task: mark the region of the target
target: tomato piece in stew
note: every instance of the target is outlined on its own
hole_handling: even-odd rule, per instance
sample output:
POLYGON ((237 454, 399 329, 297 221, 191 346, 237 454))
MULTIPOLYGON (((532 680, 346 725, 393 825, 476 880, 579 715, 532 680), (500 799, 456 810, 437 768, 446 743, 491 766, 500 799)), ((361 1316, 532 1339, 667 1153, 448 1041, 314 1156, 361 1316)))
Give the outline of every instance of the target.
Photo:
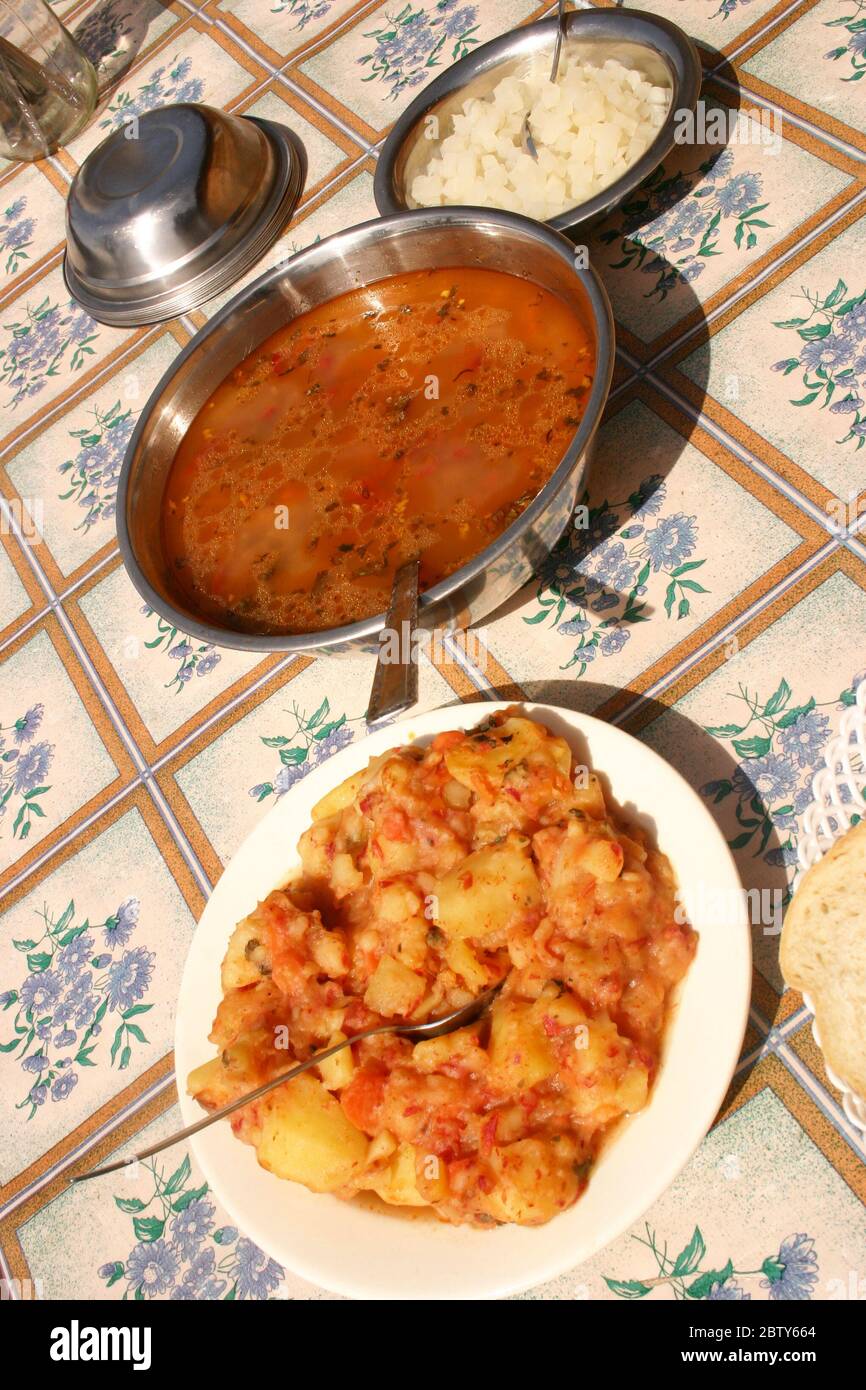
POLYGON ((377 614, 387 606, 395 570, 413 555, 420 555, 422 588, 429 588, 465 564, 515 520, 552 475, 583 415, 592 382, 594 351, 590 332, 572 308, 531 281, 495 270, 448 268, 397 276, 335 298, 294 320, 260 345, 220 384, 193 420, 172 464, 162 502, 163 546, 179 591, 192 609, 238 631, 298 634, 332 628, 377 614))

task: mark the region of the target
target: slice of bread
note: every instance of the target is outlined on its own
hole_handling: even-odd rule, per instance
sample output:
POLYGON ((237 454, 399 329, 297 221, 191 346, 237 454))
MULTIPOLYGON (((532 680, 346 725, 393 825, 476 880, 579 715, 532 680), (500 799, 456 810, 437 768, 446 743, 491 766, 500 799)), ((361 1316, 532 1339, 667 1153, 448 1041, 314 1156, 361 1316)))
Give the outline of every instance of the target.
POLYGON ((837 840, 821 860, 808 869, 797 888, 784 920, 780 956, 782 970, 788 984, 811 995, 826 1061, 851 1090, 866 1098, 866 822, 860 822, 837 840))

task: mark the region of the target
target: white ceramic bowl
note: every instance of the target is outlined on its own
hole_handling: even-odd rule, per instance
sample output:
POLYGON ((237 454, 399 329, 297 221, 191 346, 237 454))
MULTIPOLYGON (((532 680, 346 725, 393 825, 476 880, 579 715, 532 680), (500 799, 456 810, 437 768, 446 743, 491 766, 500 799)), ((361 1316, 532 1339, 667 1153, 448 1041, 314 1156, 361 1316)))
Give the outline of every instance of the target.
MULTIPOLYGON (((504 1226, 488 1231, 448 1226, 422 1210, 413 1214, 311 1193, 297 1184, 281 1181, 258 1166, 253 1149, 235 1140, 227 1124, 215 1124, 192 1140, 194 1152, 211 1187, 239 1228, 284 1266, 313 1283, 347 1296, 369 1299, 478 1299, 510 1295, 559 1275, 589 1257, 632 1225, 673 1180, 713 1123, 736 1065, 746 1024, 751 974, 750 936, 740 880, 723 836, 698 796, 656 753, 612 725, 565 709, 527 703, 524 711, 568 739, 578 760, 605 774, 612 796, 629 815, 651 829, 673 865, 700 939, 697 954, 682 988, 667 1035, 664 1060, 648 1107, 621 1127, 599 1161, 586 1193, 576 1206, 539 1228, 504 1226)), ((454 728, 470 728, 505 703, 484 702, 450 707, 405 719, 343 750, 300 782, 264 818, 240 848, 217 885, 194 936, 181 987, 176 1028, 176 1062, 184 1121, 191 1124, 203 1112, 184 1092, 187 1073, 214 1053, 207 1037, 220 998, 219 967, 233 927, 266 893, 285 882, 299 863, 294 846, 309 821, 311 808, 324 792, 388 748, 454 728)))

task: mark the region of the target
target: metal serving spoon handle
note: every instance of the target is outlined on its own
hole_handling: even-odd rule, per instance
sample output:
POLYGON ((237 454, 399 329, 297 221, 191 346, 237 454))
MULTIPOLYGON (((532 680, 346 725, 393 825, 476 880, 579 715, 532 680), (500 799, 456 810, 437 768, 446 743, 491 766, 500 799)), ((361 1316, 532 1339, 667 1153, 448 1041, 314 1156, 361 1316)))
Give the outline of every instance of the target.
POLYGON ((152 1146, 127 1157, 73 1176, 71 1182, 81 1182, 113 1172, 146 1159, 196 1134, 217 1121, 224 1118, 337 1053, 354 1042, 378 1035, 392 1032, 402 1037, 431 1038, 447 1034, 474 1021, 484 1013, 503 985, 501 981, 467 1004, 445 1016, 422 1023, 409 1025, 391 1024, 379 1025, 362 1031, 318 1053, 264 1083, 255 1089, 152 1146))
POLYGON ((551 83, 556 81, 564 36, 566 31, 566 19, 565 0, 558 0, 558 11, 557 16, 558 26, 550 79, 551 83))
MULTIPOLYGON (((558 0, 558 12, 557 16, 558 24, 550 81, 556 82, 563 40, 566 29, 566 21, 565 0, 558 0)), ((529 153, 534 161, 538 160, 538 152, 529 125, 529 118, 528 113, 524 118, 521 134, 522 145, 525 152, 529 153)))
POLYGON ((419 683, 417 653, 414 640, 418 616, 419 558, 415 557, 397 570, 382 635, 366 718, 367 730, 375 729, 417 703, 419 683), (395 636, 399 655, 394 660, 393 643, 395 636))

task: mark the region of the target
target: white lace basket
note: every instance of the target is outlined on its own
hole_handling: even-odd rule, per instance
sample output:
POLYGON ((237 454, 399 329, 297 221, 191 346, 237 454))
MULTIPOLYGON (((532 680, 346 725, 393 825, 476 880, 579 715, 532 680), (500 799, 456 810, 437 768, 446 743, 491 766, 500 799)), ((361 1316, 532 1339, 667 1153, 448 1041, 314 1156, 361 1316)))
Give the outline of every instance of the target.
MULTIPOLYGON (((846 711, 841 720, 838 733, 827 746, 824 766, 817 771, 812 782, 813 801, 803 815, 798 843, 799 866, 794 891, 800 882, 801 872, 819 860, 850 827, 855 813, 866 818, 866 679, 857 688, 855 704, 846 711)), ((827 1065, 829 1082, 841 1092, 841 1102, 846 1116, 853 1125, 866 1134, 866 1100, 852 1092, 827 1065)), ((821 1040, 817 1023, 813 1021, 812 1030, 816 1044, 821 1048, 821 1040)), ((814 1013, 813 1001, 807 993, 803 995, 807 1010, 814 1013)))

